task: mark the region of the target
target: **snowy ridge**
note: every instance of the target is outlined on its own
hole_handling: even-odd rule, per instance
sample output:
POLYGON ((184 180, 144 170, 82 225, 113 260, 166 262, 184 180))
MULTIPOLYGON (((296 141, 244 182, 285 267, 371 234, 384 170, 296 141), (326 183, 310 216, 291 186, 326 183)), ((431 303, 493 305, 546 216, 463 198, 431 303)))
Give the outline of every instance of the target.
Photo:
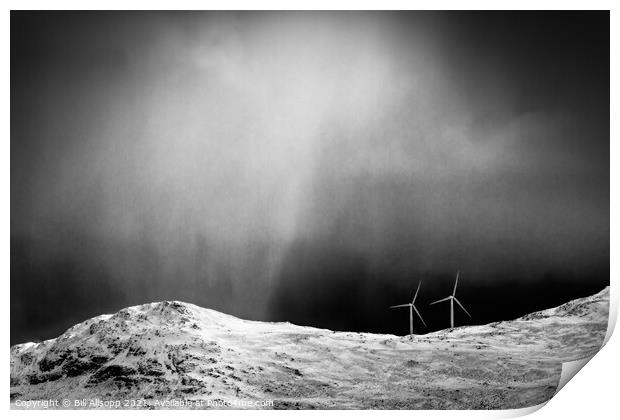
POLYGON ((609 301, 609 287, 598 294, 569 302, 556 308, 530 314, 516 320, 440 331, 412 338, 375 334, 338 332, 284 323, 249 321, 184 302, 159 302, 130 307, 111 315, 101 315, 76 325, 57 338, 38 343, 25 343, 11 347, 11 399, 87 398, 118 399, 130 398, 146 400, 168 398, 273 400, 275 408, 516 408, 539 404, 552 396, 558 383, 562 362, 592 355, 600 348, 606 331, 609 301))

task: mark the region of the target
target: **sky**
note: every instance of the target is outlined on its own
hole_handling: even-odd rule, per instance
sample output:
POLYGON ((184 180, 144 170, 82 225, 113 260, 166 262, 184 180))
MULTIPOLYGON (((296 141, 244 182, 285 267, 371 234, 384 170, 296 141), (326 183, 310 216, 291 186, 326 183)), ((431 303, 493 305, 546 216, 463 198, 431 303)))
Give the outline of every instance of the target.
POLYGON ((249 319, 292 322, 331 329, 406 334, 409 316, 386 308, 409 300, 421 280, 420 305, 430 330, 445 328, 449 320, 448 307, 426 305, 450 293, 457 269, 461 274, 457 295, 474 318, 457 317, 457 324, 476 324, 512 318, 596 292, 609 283, 609 12, 11 12, 11 343, 52 338, 83 319, 137 304, 177 299, 249 319))

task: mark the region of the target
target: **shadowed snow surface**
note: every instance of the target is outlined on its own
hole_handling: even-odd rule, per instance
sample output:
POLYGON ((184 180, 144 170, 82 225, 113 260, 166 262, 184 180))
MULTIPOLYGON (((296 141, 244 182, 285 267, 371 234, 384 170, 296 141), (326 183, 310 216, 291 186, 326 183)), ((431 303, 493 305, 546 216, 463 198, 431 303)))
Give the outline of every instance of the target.
POLYGON ((160 302, 126 308, 113 315, 102 315, 76 325, 57 338, 39 343, 25 343, 11 347, 11 399, 143 399, 150 400, 174 398, 202 400, 272 400, 275 408, 387 408, 432 409, 520 408, 542 403, 553 396, 560 377, 561 363, 593 355, 602 345, 608 323, 609 287, 597 294, 511 321, 451 329, 412 337, 331 331, 289 324, 248 321, 183 302, 160 302))

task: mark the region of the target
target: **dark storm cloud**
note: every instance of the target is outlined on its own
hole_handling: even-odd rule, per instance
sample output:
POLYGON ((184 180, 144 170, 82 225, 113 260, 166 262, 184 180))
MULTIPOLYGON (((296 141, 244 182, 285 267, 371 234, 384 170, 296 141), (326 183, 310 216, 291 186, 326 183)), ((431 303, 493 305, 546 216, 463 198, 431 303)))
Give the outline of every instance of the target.
MULTIPOLYGON (((462 293, 480 322, 514 316, 598 289, 608 282, 609 244, 609 14, 604 12, 554 13, 335 13, 121 13, 12 12, 11 21, 11 341, 49 337, 85 317, 151 300, 180 299, 248 318, 283 320, 342 329, 402 332, 384 306, 405 300, 419 279, 425 279, 425 301, 446 293, 457 267, 463 271, 462 293), (509 291, 515 302, 490 309, 483 297, 509 291)), ((440 312, 428 311, 434 329, 442 326, 440 312)))

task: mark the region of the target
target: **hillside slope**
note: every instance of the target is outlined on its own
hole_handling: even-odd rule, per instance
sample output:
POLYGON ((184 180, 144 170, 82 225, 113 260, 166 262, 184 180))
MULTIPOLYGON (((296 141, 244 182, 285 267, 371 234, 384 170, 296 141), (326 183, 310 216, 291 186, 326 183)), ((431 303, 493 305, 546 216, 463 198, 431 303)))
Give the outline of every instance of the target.
POLYGON ((11 400, 46 399, 144 399, 148 405, 169 398, 218 401, 249 400, 272 400, 274 408, 383 408, 434 409, 517 408, 535 405, 549 399, 555 391, 561 371, 561 363, 595 354, 602 344, 608 323, 609 287, 597 294, 511 321, 445 330, 411 338, 389 335, 337 332, 289 324, 248 321, 183 302, 161 302, 126 308, 113 315, 102 315, 76 325, 57 338, 39 343, 26 343, 11 347, 11 400))

